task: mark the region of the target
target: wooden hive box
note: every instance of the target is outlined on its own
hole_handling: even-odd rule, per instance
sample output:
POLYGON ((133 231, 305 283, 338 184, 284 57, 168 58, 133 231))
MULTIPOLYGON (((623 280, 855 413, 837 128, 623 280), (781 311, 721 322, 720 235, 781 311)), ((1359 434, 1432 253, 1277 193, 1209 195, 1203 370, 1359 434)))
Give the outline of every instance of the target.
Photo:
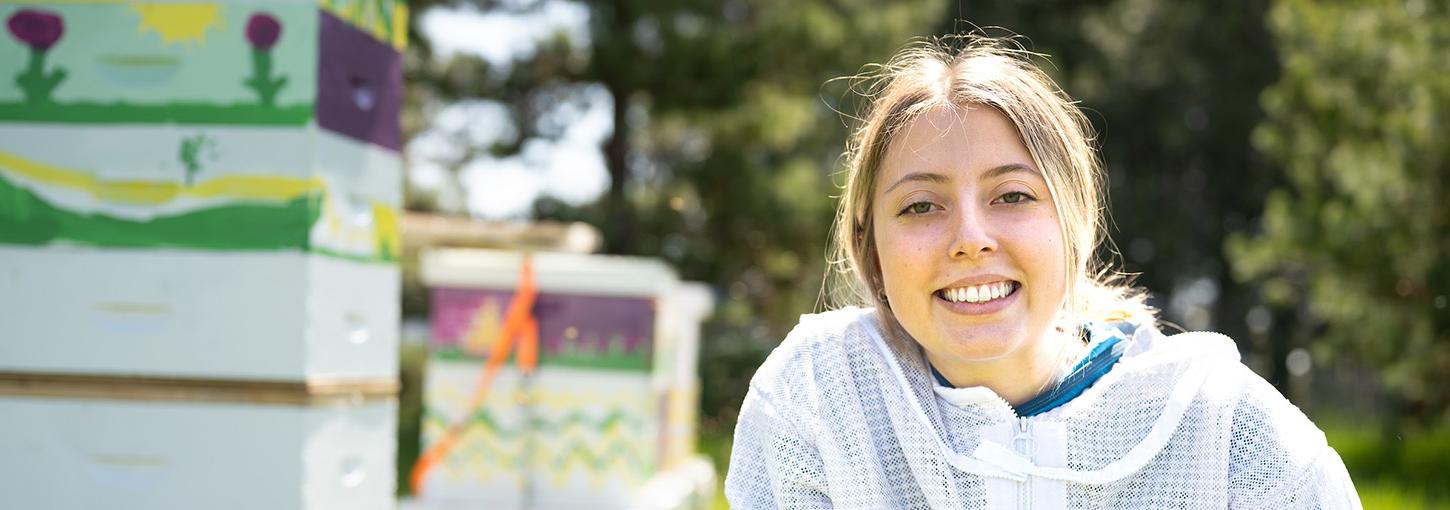
POLYGON ((395 508, 396 401, 388 392, 396 388, 308 388, 292 383, 215 384, 151 379, 131 381, 93 377, 58 376, 0 377, 0 473, 0 489, 5 495, 7 508, 66 510, 113 508, 165 510, 226 509, 322 510, 327 509, 383 510, 395 508))
POLYGON ((710 307, 710 296, 698 285, 680 283, 670 269, 653 259, 550 253, 532 254, 539 295, 532 311, 538 322, 540 347, 538 371, 527 380, 511 365, 505 365, 477 412, 467 409, 500 321, 518 283, 522 253, 476 249, 448 249, 423 252, 422 276, 431 293, 431 344, 424 388, 423 446, 428 449, 453 423, 465 423, 454 447, 424 478, 423 507, 479 506, 493 508, 633 508, 662 496, 650 493, 651 481, 677 468, 695 469, 694 434, 698 403, 697 353, 699 324, 710 307))

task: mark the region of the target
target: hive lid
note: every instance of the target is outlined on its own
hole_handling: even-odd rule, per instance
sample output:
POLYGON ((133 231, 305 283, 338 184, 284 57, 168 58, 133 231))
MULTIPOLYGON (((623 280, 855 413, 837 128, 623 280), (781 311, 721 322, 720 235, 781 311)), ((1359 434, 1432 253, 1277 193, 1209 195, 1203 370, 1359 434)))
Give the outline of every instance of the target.
MULTIPOLYGON (((653 258, 555 253, 533 253, 535 279, 540 292, 653 298, 663 296, 674 288, 678 281, 674 271, 662 262, 653 258)), ((423 283, 430 287, 441 287, 510 290, 518 286, 523 252, 481 249, 446 248, 425 250, 421 255, 421 274, 423 283)))

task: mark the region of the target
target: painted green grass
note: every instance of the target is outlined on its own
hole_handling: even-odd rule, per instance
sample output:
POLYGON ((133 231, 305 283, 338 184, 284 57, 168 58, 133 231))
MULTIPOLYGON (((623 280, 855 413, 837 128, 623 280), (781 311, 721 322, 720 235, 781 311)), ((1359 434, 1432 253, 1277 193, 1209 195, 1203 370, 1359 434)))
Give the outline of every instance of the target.
POLYGON ((270 107, 255 103, 213 104, 207 103, 170 103, 141 105, 122 102, 110 103, 81 102, 67 103, 50 103, 0 102, 0 120, 6 121, 107 124, 112 123, 174 123, 208 125, 272 125, 295 126, 305 125, 313 118, 313 105, 305 104, 270 107))
MULTIPOLYGON (((552 353, 541 352, 538 361, 539 366, 553 366, 621 371, 648 372, 651 368, 652 354, 644 350, 634 353, 612 352, 588 353, 572 353, 568 352, 552 353)), ((454 348, 438 348, 431 355, 444 360, 469 360, 482 363, 484 358, 454 348)), ((512 364, 511 359, 507 364, 512 364)))
POLYGON ((0 176, 0 244, 44 245, 59 241, 103 247, 169 247, 214 250, 249 250, 308 249, 310 227, 320 215, 320 193, 311 193, 286 202, 271 204, 258 203, 226 205, 142 221, 114 217, 109 215, 77 213, 56 207, 29 190, 21 187, 0 176))

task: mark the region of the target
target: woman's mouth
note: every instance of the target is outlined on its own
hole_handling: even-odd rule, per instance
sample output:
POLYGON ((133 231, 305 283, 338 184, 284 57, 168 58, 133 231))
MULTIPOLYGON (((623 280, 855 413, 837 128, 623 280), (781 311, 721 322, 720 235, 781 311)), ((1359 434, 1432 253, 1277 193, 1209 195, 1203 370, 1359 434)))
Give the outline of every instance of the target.
POLYGON ((970 286, 946 288, 934 292, 934 296, 950 309, 959 313, 974 314, 992 313, 1004 307, 1015 298, 1021 286, 1019 282, 1008 280, 970 286))

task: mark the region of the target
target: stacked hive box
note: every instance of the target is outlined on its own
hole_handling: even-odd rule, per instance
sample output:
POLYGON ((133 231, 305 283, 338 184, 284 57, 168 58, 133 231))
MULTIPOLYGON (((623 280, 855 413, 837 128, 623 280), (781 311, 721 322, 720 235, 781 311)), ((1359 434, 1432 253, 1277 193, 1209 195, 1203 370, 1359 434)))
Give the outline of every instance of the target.
POLYGON ((406 23, 402 1, 225 0, 213 3, 79 1, 0 5, 8 35, 0 42, 0 137, 0 416, 0 491, 21 508, 381 508, 392 507, 398 321, 397 214, 400 198, 401 47, 406 23))
POLYGON ((424 388, 423 447, 430 448, 450 425, 464 424, 448 454, 423 478, 422 508, 689 508, 713 495, 714 473, 694 452, 699 387, 696 369, 699 324, 710 307, 711 297, 699 284, 681 284, 664 264, 648 259, 541 253, 532 255, 538 295, 532 311, 538 323, 539 369, 527 379, 511 366, 504 367, 477 412, 468 409, 482 368, 518 282, 523 254, 499 251, 451 249, 424 253, 421 273, 431 292, 431 344, 424 388))

